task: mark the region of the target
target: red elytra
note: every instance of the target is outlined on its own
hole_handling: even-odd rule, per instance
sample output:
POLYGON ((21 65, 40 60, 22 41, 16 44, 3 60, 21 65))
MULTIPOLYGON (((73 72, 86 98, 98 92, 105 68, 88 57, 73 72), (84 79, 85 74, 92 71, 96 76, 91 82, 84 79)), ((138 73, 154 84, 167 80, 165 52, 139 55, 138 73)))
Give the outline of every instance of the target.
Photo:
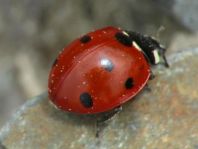
POLYGON ((76 113, 87 114, 93 114, 108 111, 128 101, 141 91, 146 84, 151 74, 150 66, 143 53, 127 39, 127 35, 123 30, 113 27, 107 27, 87 34, 75 40, 63 49, 55 61, 53 66, 49 75, 48 88, 49 97, 53 104, 60 109, 76 113))

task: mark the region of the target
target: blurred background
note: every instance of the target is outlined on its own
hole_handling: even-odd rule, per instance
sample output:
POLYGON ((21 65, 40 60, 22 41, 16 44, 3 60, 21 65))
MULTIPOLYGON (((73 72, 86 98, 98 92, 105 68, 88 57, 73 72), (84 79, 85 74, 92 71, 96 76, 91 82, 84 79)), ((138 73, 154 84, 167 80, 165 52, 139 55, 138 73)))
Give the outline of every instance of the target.
POLYGON ((75 38, 85 33, 98 28, 111 25, 121 27, 125 29, 136 31, 157 37, 160 41, 163 44, 168 48, 167 55, 180 50, 198 46, 198 0, 109 0, 100 0, 96 1, 90 0, 61 0, 57 1, 51 0, 0 0, 0 128, 24 102, 33 97, 47 91, 47 86, 48 74, 52 63, 62 48, 75 38), (159 30, 164 30, 159 33, 159 30))

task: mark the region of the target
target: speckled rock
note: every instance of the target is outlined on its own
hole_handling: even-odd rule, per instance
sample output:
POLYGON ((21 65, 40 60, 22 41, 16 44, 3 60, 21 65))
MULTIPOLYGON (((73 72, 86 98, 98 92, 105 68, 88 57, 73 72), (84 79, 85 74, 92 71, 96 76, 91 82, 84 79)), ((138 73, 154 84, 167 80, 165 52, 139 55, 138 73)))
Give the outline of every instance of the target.
POLYGON ((197 89, 198 79, 198 71, 197 67, 198 63, 198 48, 196 49, 186 49, 186 50, 172 55, 168 57, 171 66, 169 70, 160 66, 154 69, 154 73, 156 74, 156 78, 148 83, 152 91, 144 90, 141 94, 137 96, 133 102, 128 102, 123 106, 123 110, 109 121, 108 123, 101 133, 99 138, 95 138, 95 117, 90 117, 71 114, 59 111, 49 104, 46 93, 31 100, 24 104, 8 123, 0 130, 0 142, 8 148, 11 149, 30 149, 34 148, 41 149, 45 148, 52 149, 96 149, 94 148, 103 149, 141 149, 158 149, 156 148, 165 149, 198 149, 198 93, 197 89))
POLYGON ((161 0, 154 0, 154 2, 156 2, 160 8, 170 15, 176 20, 180 22, 180 24, 181 24, 187 28, 192 31, 198 31, 198 19, 197 15, 198 11, 198 1, 196 0, 161 0))

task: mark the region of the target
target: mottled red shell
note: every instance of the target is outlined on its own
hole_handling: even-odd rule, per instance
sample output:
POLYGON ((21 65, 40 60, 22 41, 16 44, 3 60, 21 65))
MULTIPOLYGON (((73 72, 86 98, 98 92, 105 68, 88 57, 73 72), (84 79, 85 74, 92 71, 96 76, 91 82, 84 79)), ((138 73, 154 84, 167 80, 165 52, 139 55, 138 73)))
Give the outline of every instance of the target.
POLYGON ((59 108, 65 111, 69 111, 77 113, 88 114, 104 112, 112 109, 120 105, 133 98, 138 93, 139 93, 146 84, 150 76, 150 67, 143 54, 138 48, 133 45, 131 38, 129 41, 127 34, 120 29, 112 27, 107 27, 87 34, 75 40, 63 49, 55 61, 53 66, 49 75, 48 90, 50 100, 59 108))

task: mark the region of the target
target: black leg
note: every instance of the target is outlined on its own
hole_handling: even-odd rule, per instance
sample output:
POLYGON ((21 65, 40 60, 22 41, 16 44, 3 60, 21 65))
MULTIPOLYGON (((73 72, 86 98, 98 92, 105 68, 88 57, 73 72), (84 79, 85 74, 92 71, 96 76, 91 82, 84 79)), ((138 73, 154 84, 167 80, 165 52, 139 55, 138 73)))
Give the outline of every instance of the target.
POLYGON ((118 113, 122 110, 122 106, 120 106, 116 108, 109 112, 103 114, 97 119, 96 124, 96 137, 98 138, 99 137, 101 132, 105 127, 108 121, 111 119, 118 113))
POLYGON ((155 76, 151 70, 149 80, 152 80, 156 77, 155 76))
POLYGON ((164 64, 166 68, 167 67, 168 69, 169 65, 166 58, 165 54, 163 53, 164 64))

